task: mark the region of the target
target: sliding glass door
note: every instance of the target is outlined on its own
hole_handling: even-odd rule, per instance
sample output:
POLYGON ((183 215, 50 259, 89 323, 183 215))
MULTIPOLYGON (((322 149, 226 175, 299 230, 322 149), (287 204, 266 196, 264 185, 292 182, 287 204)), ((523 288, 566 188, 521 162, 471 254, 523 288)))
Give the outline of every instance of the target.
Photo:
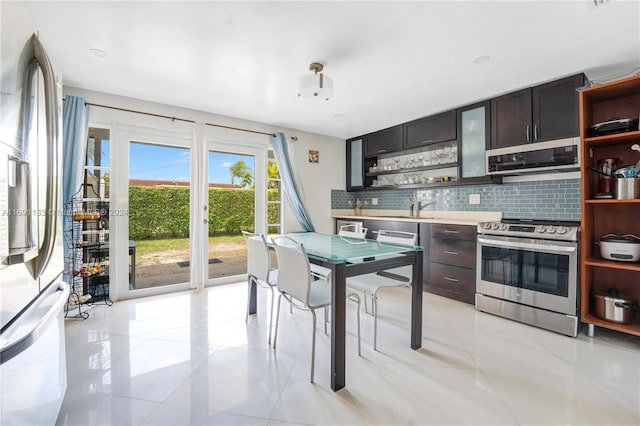
POLYGON ((225 282, 236 276, 246 274, 246 245, 241 231, 256 232, 265 232, 265 201, 266 174, 264 149, 216 143, 208 143, 207 191, 208 211, 207 224, 208 246, 206 263, 208 271, 206 276, 212 283, 225 282))
POLYGON ((139 290, 190 282, 190 204, 191 170, 190 163, 191 151, 189 147, 173 146, 144 142, 131 141, 129 145, 129 183, 128 188, 129 210, 129 291, 139 290))
POLYGON ((112 236, 111 271, 115 299, 139 297, 243 280, 246 273, 246 247, 242 231, 265 233, 267 229, 267 148, 257 143, 244 145, 222 141, 214 141, 204 134, 202 140, 194 139, 192 127, 185 131, 165 132, 148 129, 117 129, 117 143, 112 144, 114 162, 112 169, 112 209, 123 212, 111 219, 112 236))

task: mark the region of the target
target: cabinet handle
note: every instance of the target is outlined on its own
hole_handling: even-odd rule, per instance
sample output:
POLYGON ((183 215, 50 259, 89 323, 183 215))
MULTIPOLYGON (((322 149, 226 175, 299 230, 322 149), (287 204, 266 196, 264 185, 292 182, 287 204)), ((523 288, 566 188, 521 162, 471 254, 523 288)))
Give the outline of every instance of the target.
POLYGON ((459 255, 459 253, 458 252, 454 252, 446 250, 444 250, 444 253, 451 255, 459 255))
POLYGON ((459 231, 455 230, 445 230, 444 232, 448 234, 459 234, 459 231))
POLYGON ((443 278, 446 280, 453 282, 459 282, 459 280, 454 278, 449 278, 451 277, 444 276, 443 278))
POLYGON ((526 128, 526 141, 529 142, 530 142, 530 125, 527 125, 526 128))
POLYGON ((534 140, 537 141, 538 139, 537 130, 538 126, 536 123, 534 126, 534 140))
POLYGON ((377 153, 384 153, 388 151, 387 149, 380 149, 382 150, 378 150, 377 153))
POLYGON ((419 145, 422 145, 430 143, 434 140, 432 139, 428 139, 430 140, 427 140, 419 142, 419 145))

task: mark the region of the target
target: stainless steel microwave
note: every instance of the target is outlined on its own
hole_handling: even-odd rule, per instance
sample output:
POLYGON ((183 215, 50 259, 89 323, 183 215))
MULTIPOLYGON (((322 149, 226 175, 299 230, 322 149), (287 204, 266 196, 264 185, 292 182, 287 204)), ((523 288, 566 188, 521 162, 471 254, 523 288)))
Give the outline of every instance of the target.
POLYGON ((527 173, 577 170, 580 166, 580 148, 579 137, 534 143, 490 150, 486 150, 486 169, 488 175, 515 175, 527 173))

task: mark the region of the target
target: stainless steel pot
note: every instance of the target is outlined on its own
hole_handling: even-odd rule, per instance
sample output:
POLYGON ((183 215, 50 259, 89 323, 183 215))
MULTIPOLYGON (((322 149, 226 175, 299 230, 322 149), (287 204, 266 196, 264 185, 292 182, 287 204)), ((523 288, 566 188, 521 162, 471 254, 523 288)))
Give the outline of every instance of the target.
POLYGON ((624 324, 633 323, 635 310, 637 309, 637 301, 632 299, 626 299, 622 298, 617 290, 613 288, 609 288, 606 293, 595 294, 595 312, 598 317, 607 321, 624 324))
POLYGON ((633 199, 640 198, 640 179, 635 177, 629 178, 619 178, 615 179, 616 183, 616 199, 633 199))

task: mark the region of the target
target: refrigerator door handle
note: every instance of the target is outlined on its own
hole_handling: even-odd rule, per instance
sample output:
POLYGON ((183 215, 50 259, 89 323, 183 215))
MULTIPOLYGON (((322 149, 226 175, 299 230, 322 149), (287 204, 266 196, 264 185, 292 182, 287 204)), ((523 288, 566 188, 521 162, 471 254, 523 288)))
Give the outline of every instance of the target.
POLYGON ((59 208, 60 190, 61 182, 59 172, 60 166, 58 162, 60 148, 61 132, 59 117, 61 113, 58 103, 59 96, 58 85, 53 67, 43 46, 36 35, 33 36, 35 57, 41 68, 44 80, 46 125, 46 139, 49 144, 48 150, 52 153, 48 156, 47 169, 47 175, 45 229, 50 230, 44 234, 40 255, 34 261, 32 273, 35 278, 39 276, 49 262, 55 243, 55 230, 57 226, 58 215, 62 212, 56 210, 59 208))
POLYGON ((40 336, 46 329, 52 319, 62 310, 69 297, 70 289, 69 285, 63 281, 51 284, 53 293, 59 293, 58 298, 47 312, 32 328, 28 333, 22 333, 12 341, 7 342, 3 342, 0 354, 0 364, 3 364, 23 352, 36 342, 40 336))

